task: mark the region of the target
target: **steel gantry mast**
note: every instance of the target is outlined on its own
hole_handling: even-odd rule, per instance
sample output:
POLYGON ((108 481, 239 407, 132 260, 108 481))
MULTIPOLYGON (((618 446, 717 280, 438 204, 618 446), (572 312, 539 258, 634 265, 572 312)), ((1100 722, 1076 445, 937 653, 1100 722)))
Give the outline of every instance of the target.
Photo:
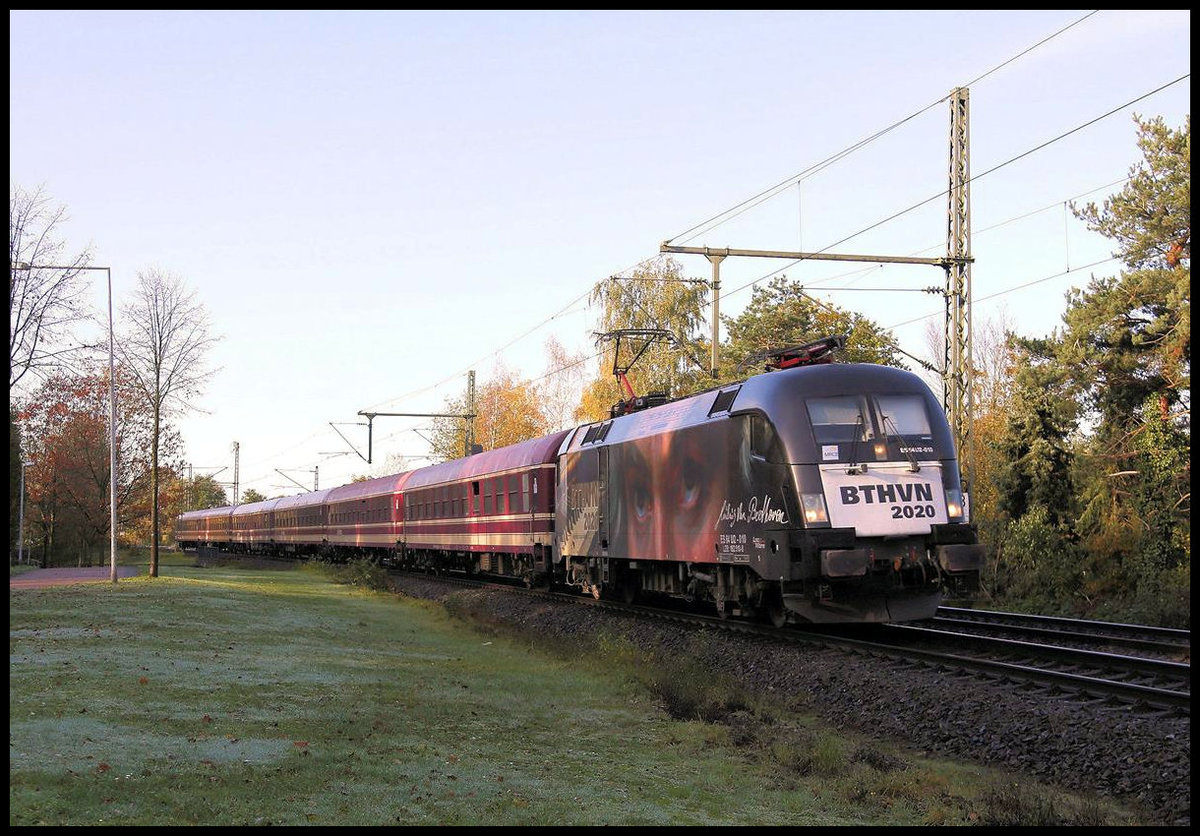
POLYGON ((943 381, 943 403, 964 468, 964 486, 969 495, 973 474, 972 401, 973 397, 971 323, 971 246, 969 136, 969 93, 967 88, 957 88, 950 94, 951 104, 945 306, 945 351, 943 381))

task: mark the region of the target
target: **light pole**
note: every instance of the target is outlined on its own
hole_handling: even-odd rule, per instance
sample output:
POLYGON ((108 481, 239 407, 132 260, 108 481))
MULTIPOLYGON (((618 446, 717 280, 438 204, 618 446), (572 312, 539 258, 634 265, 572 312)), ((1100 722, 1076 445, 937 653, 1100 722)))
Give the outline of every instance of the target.
POLYGON ((18 548, 18 564, 24 563, 23 550, 23 530, 25 487, 25 471, 27 467, 32 465, 34 462, 21 461, 19 511, 18 548))
POLYGON ((117 566, 117 497, 116 486, 117 478, 116 427, 116 406, 113 317, 111 271, 109 267, 93 266, 34 265, 26 263, 18 262, 13 265, 14 269, 32 270, 36 269, 88 271, 105 271, 107 280, 109 343, 110 464, 110 578, 114 585, 118 581, 117 566))

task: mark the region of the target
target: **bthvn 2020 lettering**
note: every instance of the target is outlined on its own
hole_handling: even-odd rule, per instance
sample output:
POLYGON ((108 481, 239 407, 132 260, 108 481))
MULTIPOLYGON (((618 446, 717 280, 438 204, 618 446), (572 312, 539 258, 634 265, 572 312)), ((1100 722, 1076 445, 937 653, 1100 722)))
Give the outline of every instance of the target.
POLYGON ((933 485, 916 483, 914 484, 881 484, 839 487, 842 505, 858 504, 860 501, 866 504, 922 501, 929 502, 933 500, 933 485))

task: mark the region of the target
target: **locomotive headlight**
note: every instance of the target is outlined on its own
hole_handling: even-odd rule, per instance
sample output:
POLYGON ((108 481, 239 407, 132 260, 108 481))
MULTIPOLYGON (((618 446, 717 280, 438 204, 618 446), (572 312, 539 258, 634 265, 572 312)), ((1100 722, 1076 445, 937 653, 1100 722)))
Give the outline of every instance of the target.
POLYGON ((826 504, 822 493, 806 493, 801 495, 801 500, 806 524, 828 523, 828 516, 826 504))
POLYGON ((886 444, 880 443, 876 443, 874 446, 874 452, 877 459, 885 459, 887 456, 887 448, 886 444))
POLYGON ((962 496, 961 490, 950 488, 945 491, 947 511, 948 518, 954 520, 962 520, 964 516, 962 496))

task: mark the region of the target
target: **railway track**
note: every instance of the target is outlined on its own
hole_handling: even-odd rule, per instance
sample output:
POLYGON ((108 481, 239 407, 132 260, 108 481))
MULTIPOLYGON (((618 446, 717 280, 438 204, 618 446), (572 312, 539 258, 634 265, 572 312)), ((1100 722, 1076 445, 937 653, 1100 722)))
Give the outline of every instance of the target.
POLYGON ((1038 615, 945 607, 940 607, 934 619, 921 623, 922 627, 953 632, 998 636, 1101 651, 1128 650, 1143 655, 1177 661, 1188 661, 1190 657, 1190 631, 1186 630, 1038 615))
MULTIPOLYGON (((1013 682, 1018 686, 1043 688, 1050 697, 1088 700, 1116 708, 1167 711, 1190 715, 1190 663, 1145 655, 1122 654, 1071 646, 1084 637, 1113 644, 1112 634, 1096 637, 1104 627, 1108 634, 1126 632, 1128 643, 1153 640, 1136 638, 1159 629, 1097 622, 1074 622, 1071 630, 1036 626, 1039 618, 975 611, 974 627, 978 630, 1015 629, 1024 639, 963 632, 956 614, 910 625, 897 624, 774 628, 764 624, 720 618, 690 611, 633 605, 558 592, 531 590, 456 576, 438 576, 440 582, 471 587, 492 586, 516 594, 534 596, 563 603, 600 608, 638 617, 670 621, 695 629, 710 629, 750 635, 764 641, 811 644, 932 667, 955 673, 965 672, 1013 682), (1036 629, 1054 632, 1037 633, 1044 641, 1027 641, 1036 629), (1094 624, 1090 637, 1082 624, 1094 624)), ((1171 653, 1189 655, 1188 631, 1168 631, 1163 642, 1153 645, 1153 653, 1163 653, 1164 642, 1171 653)))
POLYGON ((1097 699, 1190 713, 1190 664, 1144 656, 1091 650, 1072 646, 950 631, 946 629, 899 624, 886 626, 879 633, 890 647, 900 648, 900 652, 943 664, 948 658, 953 666, 1025 683, 1034 683, 1062 692, 1082 694, 1097 699))

